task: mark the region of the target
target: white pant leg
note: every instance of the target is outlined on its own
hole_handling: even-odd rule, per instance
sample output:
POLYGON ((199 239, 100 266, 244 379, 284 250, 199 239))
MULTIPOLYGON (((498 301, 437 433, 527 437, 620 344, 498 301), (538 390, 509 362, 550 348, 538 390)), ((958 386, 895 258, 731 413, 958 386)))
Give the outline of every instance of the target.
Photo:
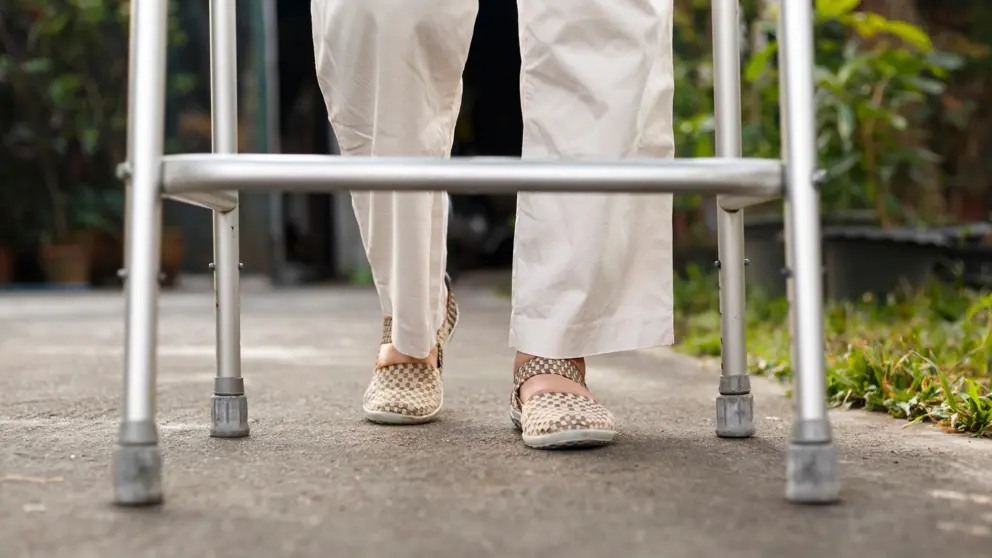
MULTIPOLYGON (((313 36, 317 76, 343 156, 414 156, 449 157, 461 98, 461 76, 468 53, 477 10, 477 0, 312 0, 313 36)), ((353 192, 352 201, 384 313, 393 317, 393 343, 401 353, 420 358, 428 356, 444 316, 446 245, 448 198, 443 192, 390 193, 353 192)))
MULTIPOLYGON (((515 243, 510 345, 523 352, 550 358, 580 357, 673 343, 672 195, 523 194, 518 197, 515 243)), ((522 61, 521 93, 524 123, 523 154, 525 158, 572 157, 615 158, 673 156, 672 0, 518 0, 522 61)))

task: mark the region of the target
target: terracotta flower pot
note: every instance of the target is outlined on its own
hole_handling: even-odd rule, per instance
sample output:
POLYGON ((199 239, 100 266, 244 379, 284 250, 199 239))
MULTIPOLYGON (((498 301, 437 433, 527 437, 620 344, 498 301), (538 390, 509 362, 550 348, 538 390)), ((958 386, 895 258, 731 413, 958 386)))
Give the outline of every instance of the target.
POLYGON ((108 232, 97 230, 85 230, 77 233, 73 237, 75 241, 85 247, 91 284, 114 284, 118 276, 118 270, 123 267, 123 245, 120 237, 108 232))
POLYGON ((13 280, 14 272, 14 255, 13 250, 6 246, 0 245, 0 285, 9 283, 13 280))
POLYGON ((46 278, 49 283, 67 286, 87 286, 89 278, 89 260, 86 246, 80 243, 68 244, 50 244, 41 246, 40 262, 46 278))
POLYGON ((172 286, 177 282, 180 272, 184 256, 184 243, 182 230, 178 228, 165 228, 162 232, 161 255, 160 269, 164 276, 162 285, 166 287, 172 286))

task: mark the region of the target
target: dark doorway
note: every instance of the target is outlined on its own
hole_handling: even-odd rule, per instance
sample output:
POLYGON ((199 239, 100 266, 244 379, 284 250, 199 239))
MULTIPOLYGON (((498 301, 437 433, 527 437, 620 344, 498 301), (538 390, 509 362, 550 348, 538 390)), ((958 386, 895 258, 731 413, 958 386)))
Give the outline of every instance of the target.
MULTIPOLYGON (((311 38, 310 2, 306 0, 280 0, 277 4, 278 38, 279 133, 282 153, 307 154, 332 154, 331 136, 324 103, 314 75, 314 53, 311 38)), ((286 256, 279 272, 293 282, 323 281, 335 278, 333 229, 331 225, 334 197, 329 194, 283 194, 281 198, 282 216, 282 253, 286 256)))
MULTIPOLYGON (((480 0, 474 35, 464 75, 465 95, 461 118, 469 121, 470 134, 457 138, 453 156, 502 156, 519 157, 521 153, 522 125, 519 85, 520 61, 516 3, 502 0, 480 0)), ((463 270, 485 268, 504 268, 511 265, 513 222, 516 195, 484 195, 480 196, 452 196, 453 209, 449 225, 449 268, 454 275, 463 270)))

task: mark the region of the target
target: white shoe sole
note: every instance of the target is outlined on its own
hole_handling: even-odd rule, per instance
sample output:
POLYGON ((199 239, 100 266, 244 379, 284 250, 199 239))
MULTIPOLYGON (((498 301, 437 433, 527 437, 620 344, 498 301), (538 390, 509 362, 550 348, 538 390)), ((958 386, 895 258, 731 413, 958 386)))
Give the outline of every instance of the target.
MULTIPOLYGON (((526 446, 537 449, 557 449, 591 447, 606 445, 612 442, 616 435, 616 431, 610 430, 586 429, 577 429, 557 432, 551 434, 532 436, 523 434, 522 439, 526 446)), ((520 422, 521 413, 511 408, 510 415, 511 421, 517 429, 523 429, 520 422)))
POLYGON ((362 408, 367 420, 376 424, 391 425, 413 425, 424 424, 433 421, 439 414, 443 406, 443 393, 441 403, 435 411, 428 415, 422 416, 413 416, 390 412, 382 411, 374 411, 362 408))
POLYGON ((568 430, 537 436, 522 435, 523 443, 529 447, 537 449, 553 449, 574 448, 593 447, 606 445, 612 442, 617 432, 611 430, 577 429, 575 430, 568 430))

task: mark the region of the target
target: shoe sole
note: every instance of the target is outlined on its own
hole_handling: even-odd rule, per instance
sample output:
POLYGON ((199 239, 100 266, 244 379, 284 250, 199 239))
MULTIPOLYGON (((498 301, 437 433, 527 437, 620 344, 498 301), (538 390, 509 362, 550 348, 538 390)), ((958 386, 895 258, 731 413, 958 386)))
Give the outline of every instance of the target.
MULTIPOLYGON (((533 436, 522 434, 523 441, 526 446, 537 449, 559 449, 588 448, 606 445, 612 442, 616 435, 616 431, 610 430, 588 429, 574 429, 549 434, 533 436)), ((511 408, 510 415, 511 422, 519 430, 523 430, 520 421, 522 414, 511 408)))
POLYGON ((560 449, 596 447, 606 445, 612 442, 616 435, 615 431, 607 430, 584 429, 580 430, 576 429, 535 436, 522 435, 523 442, 526 446, 536 449, 560 449))
POLYGON ((422 416, 413 416, 384 411, 375 411, 363 409, 366 419, 371 422, 384 425, 415 425, 424 424, 433 421, 439 414, 443 406, 443 393, 442 400, 438 408, 428 415, 422 416))

